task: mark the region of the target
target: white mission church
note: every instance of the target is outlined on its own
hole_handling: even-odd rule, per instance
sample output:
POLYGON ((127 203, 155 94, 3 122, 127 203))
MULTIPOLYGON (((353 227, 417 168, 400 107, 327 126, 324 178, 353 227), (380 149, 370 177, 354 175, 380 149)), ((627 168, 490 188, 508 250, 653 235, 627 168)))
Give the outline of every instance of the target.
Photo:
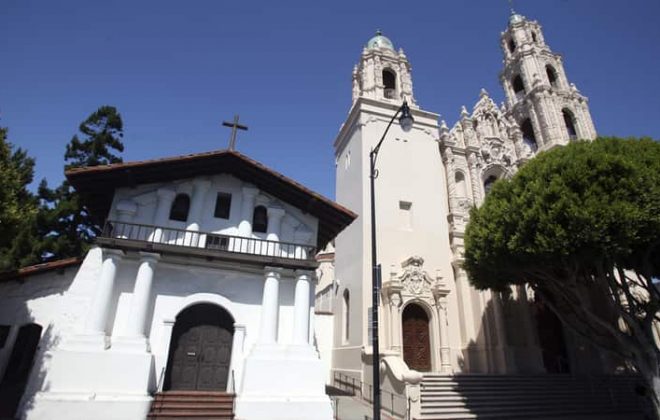
POLYGON ((369 155, 403 101, 409 103, 415 123, 408 133, 393 125, 379 155, 376 202, 379 263, 384 267, 379 308, 382 401, 389 416, 408 419, 539 418, 546 414, 571 415, 600 412, 633 414, 640 406, 631 391, 636 378, 630 374, 612 375, 623 367, 562 327, 556 317, 525 287, 514 288, 508 296, 473 289, 462 267, 463 235, 470 207, 481 203, 494 180, 509 177, 535 153, 576 140, 597 137, 586 99, 566 77, 561 56, 550 49, 538 23, 514 13, 500 39, 505 63, 500 76, 507 102, 498 107, 483 89, 471 112, 464 108, 452 129, 415 101, 410 64, 404 52, 379 33, 367 43, 353 72, 353 106, 334 143, 336 162, 336 204, 234 150, 70 170, 66 176, 105 228, 83 260, 72 259, 32 267, 0 276, 0 417, 28 419, 258 419, 333 419, 332 403, 325 389, 342 389, 370 401, 372 359, 370 319, 371 305, 371 249, 369 213, 369 155))

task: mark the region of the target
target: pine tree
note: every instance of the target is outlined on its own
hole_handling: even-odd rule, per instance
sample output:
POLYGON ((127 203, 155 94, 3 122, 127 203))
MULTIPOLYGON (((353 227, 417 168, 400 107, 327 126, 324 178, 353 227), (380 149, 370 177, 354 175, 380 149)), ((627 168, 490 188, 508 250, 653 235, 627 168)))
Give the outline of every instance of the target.
POLYGON ((37 216, 37 201, 27 188, 33 178, 35 161, 22 148, 15 149, 7 140, 7 128, 0 128, 0 271, 12 270, 22 266, 39 262, 39 258, 35 251, 38 241, 35 228, 35 220, 37 216))
MULTIPOLYGON (((58 187, 54 189, 49 188, 47 183, 44 179, 39 186, 40 210, 37 222, 38 230, 44 239, 40 248, 45 260, 51 260, 83 255, 95 237, 100 232, 100 228, 94 221, 88 211, 82 203, 78 194, 66 180, 58 187)), ((122 142, 123 126, 121 116, 113 106, 102 106, 78 126, 80 133, 75 135, 66 147, 65 158, 65 169, 76 167, 101 165, 122 162, 122 158, 114 153, 125 150, 122 142)))

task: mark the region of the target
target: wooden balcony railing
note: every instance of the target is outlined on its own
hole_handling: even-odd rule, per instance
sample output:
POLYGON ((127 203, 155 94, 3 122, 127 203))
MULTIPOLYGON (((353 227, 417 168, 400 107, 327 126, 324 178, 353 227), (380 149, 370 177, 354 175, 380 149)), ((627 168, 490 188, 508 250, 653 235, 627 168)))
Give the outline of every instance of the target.
POLYGON ((313 261, 316 253, 316 247, 308 245, 266 240, 257 238, 250 238, 205 232, 171 228, 149 225, 111 221, 107 221, 100 236, 102 238, 115 239, 148 243, 196 249, 202 249, 222 253, 226 252, 268 257, 298 260, 313 261))

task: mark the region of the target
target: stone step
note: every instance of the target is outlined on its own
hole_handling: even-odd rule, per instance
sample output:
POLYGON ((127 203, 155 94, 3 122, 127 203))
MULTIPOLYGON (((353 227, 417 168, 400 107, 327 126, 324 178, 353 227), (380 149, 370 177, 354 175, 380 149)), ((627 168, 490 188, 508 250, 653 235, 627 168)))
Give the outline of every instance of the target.
POLYGON ((147 418, 151 420, 193 419, 196 420, 223 420, 234 419, 233 407, 234 394, 222 392, 208 391, 167 391, 156 394, 147 418))

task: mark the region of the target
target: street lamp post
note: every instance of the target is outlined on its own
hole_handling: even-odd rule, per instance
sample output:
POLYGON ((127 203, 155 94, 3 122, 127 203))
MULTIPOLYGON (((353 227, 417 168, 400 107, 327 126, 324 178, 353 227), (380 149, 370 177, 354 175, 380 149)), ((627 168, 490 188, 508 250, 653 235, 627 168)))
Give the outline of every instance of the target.
POLYGON ((375 178, 379 175, 375 167, 379 150, 392 124, 396 118, 400 113, 399 122, 404 132, 410 131, 414 122, 410 109, 405 100, 398 109, 388 124, 386 129, 376 146, 370 153, 370 184, 371 228, 372 268, 372 346, 373 354, 372 358, 373 368, 373 420, 380 420, 381 399, 380 398, 380 365, 378 332, 379 328, 378 318, 379 296, 379 292, 381 281, 381 271, 380 266, 377 262, 376 225, 375 200, 375 178))

